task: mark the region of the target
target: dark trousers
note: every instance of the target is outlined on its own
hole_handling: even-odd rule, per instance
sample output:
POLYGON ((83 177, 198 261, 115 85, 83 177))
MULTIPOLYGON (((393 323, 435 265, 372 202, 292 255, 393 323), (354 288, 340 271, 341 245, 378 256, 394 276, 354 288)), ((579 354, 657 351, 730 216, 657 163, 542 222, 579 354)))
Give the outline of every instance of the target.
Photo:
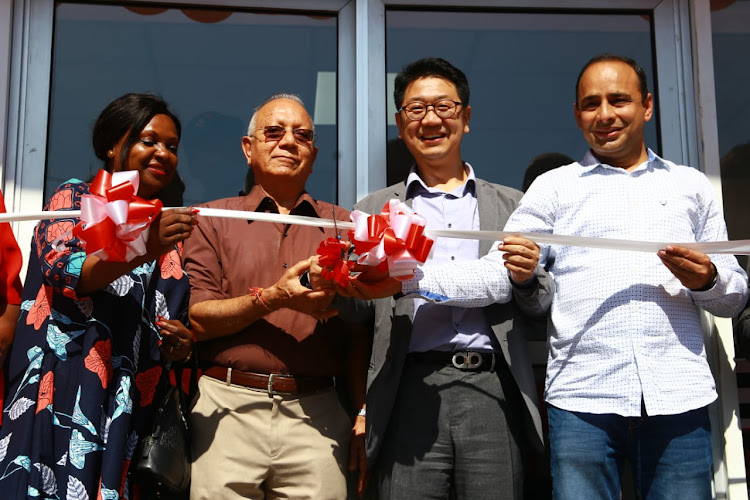
POLYGON ((522 499, 523 467, 520 447, 523 436, 522 417, 525 407, 513 378, 504 365, 497 371, 464 371, 453 367, 420 362, 408 358, 401 379, 398 394, 376 470, 379 498, 412 500, 427 499, 522 499))

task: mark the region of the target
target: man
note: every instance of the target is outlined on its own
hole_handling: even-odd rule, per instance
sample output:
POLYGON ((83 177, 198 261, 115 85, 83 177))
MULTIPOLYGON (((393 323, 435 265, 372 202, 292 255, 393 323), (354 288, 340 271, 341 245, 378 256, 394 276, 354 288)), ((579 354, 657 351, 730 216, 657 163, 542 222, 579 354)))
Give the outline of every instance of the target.
MULTIPOLYGON (((316 227, 220 218, 203 218, 184 250, 185 267, 191 279, 190 320, 200 344, 201 362, 206 365, 190 420, 193 437, 192 499, 273 498, 342 499, 346 497, 344 469, 350 434, 354 434, 351 459, 356 462, 358 450, 364 453, 364 418, 359 416, 353 430, 349 413, 339 404, 332 377, 347 374, 353 409, 363 408, 368 342, 361 328, 345 327, 329 308, 331 292, 309 290, 299 282, 320 242, 336 233, 316 227)), ((348 211, 312 198, 304 189, 317 154, 313 124, 298 95, 279 94, 269 97, 254 113, 241 145, 256 180, 248 195, 209 202, 208 207, 306 216, 347 220, 348 211)))
MULTIPOLYGON (((520 498, 522 493, 522 446, 527 425, 533 446, 541 447, 541 429, 532 370, 526 349, 523 320, 513 303, 469 309, 442 307, 411 297, 389 297, 375 302, 375 335, 368 379, 367 406, 367 462, 374 467, 380 499, 459 498, 520 498)), ((462 72, 443 59, 428 58, 411 63, 396 77, 394 94, 398 132, 416 161, 406 180, 370 195, 354 207, 366 213, 378 213, 389 199, 403 200, 428 221, 427 228, 479 229, 496 230, 502 227, 522 196, 519 191, 477 179, 471 166, 461 160, 462 136, 470 130, 469 84, 462 72)), ((538 246, 517 237, 512 243, 533 255, 515 278, 525 286, 513 286, 513 293, 525 297, 541 293, 551 300, 550 283, 542 269, 535 278, 538 246)), ((435 242, 429 262, 470 261, 488 252, 491 242, 439 239, 435 242)), ((512 298, 508 287, 506 301, 512 298)))
MULTIPOLYGON (((670 244, 656 254, 544 245, 539 260, 553 274, 556 286, 549 328, 549 350, 545 397, 548 407, 554 497, 564 499, 591 498, 617 498, 620 494, 623 459, 631 460, 638 498, 711 498, 712 448, 707 406, 718 397, 706 358, 699 307, 717 316, 736 316, 747 300, 747 276, 731 255, 709 255, 670 244)), ((582 161, 544 173, 533 183, 505 227, 509 231, 671 242, 699 242, 727 240, 726 227, 710 181, 699 171, 661 159, 645 146, 643 128, 653 115, 653 102, 643 70, 633 59, 607 54, 591 59, 580 73, 576 87, 575 118, 590 148, 582 161)), ((495 252, 471 269, 424 268, 416 280, 404 284, 404 293, 417 289, 422 293, 440 291, 444 298, 472 294, 492 301, 486 276, 502 262, 495 252), (454 284, 461 278, 462 291, 454 284)), ((356 284, 363 290, 371 286, 381 292, 390 286, 387 281, 376 285, 356 284)))

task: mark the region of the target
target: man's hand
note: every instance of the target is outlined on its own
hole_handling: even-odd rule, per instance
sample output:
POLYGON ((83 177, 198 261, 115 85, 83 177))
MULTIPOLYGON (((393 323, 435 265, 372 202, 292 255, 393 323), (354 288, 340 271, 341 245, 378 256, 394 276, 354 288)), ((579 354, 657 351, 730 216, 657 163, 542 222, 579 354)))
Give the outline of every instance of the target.
POLYGON ((381 270, 376 267, 361 265, 355 265, 351 270, 355 272, 359 271, 358 275, 351 278, 347 287, 342 287, 336 284, 336 292, 344 296, 353 297, 366 300, 389 297, 401 292, 401 282, 393 278, 391 278, 387 270, 381 270))
POLYGON ((357 495, 362 498, 370 477, 370 473, 367 466, 365 443, 365 416, 358 415, 355 420, 351 435, 350 444, 348 471, 359 471, 357 482, 357 495))
POLYGON ((538 264, 540 255, 540 248, 535 242, 518 236, 510 236, 504 238, 502 243, 497 247, 501 252, 505 252, 503 256, 505 266, 509 271, 514 282, 519 283, 523 283, 534 277, 535 270, 538 264))
POLYGON ((716 277, 717 272, 708 255, 682 247, 668 245, 666 249, 658 250, 657 255, 674 276, 687 288, 695 290, 706 288, 710 288, 716 277))
POLYGON ((301 285, 299 278, 305 271, 309 269, 315 256, 296 263, 285 272, 278 282, 263 292, 263 297, 272 309, 289 308, 312 316, 319 320, 328 319, 337 315, 338 311, 327 309, 334 296, 333 290, 313 291, 301 285))

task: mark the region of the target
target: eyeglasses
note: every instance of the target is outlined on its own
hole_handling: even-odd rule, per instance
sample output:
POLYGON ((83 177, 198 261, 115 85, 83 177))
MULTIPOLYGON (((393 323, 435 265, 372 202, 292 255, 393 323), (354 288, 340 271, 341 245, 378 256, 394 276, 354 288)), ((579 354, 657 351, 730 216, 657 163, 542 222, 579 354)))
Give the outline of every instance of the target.
POLYGON ((408 118, 413 121, 418 121, 423 119, 426 115, 430 107, 432 107, 435 113, 439 118, 444 119, 450 118, 454 116, 459 106, 464 104, 460 102, 446 99, 438 101, 433 104, 428 104, 420 102, 413 102, 399 108, 399 113, 403 110, 408 118))
MULTIPOLYGON (((262 131, 263 136, 266 143, 281 141, 289 130, 279 126, 265 126, 262 131)), ((309 129, 297 128, 291 130, 291 132, 296 142, 301 145, 310 146, 314 143, 315 137, 315 132, 309 129)))

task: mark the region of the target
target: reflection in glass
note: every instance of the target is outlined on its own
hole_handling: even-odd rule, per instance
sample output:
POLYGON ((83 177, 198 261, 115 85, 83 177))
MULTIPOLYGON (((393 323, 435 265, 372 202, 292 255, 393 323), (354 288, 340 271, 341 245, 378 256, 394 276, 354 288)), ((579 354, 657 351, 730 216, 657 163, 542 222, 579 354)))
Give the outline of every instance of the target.
POLYGON ((57 3, 55 14, 51 100, 46 181, 46 196, 60 183, 71 177, 85 178, 100 167, 89 146, 92 125, 99 111, 112 99, 127 92, 148 92, 160 94, 178 114, 184 126, 179 152, 179 171, 185 185, 184 204, 192 204, 238 194, 245 184, 247 165, 241 149, 241 141, 253 110, 268 95, 279 92, 293 92, 301 96, 311 114, 323 116, 322 120, 316 119, 316 144, 319 148, 315 169, 308 182, 308 189, 314 197, 336 202, 337 155, 336 109, 335 76, 337 65, 337 21, 335 16, 239 12, 224 10, 57 3))
MULTIPOLYGON (((750 95, 747 91, 747 83, 750 79, 750 68, 746 60, 746 54, 750 53, 750 1, 711 1, 712 13, 711 20, 715 86, 724 209, 730 239, 750 239, 750 129, 747 124, 750 120, 750 95)), ((741 259, 746 262, 746 256, 741 259)))
MULTIPOLYGON (((443 57, 465 72, 470 83, 472 112, 469 133, 463 137, 462 155, 474 168, 478 177, 521 189, 526 164, 539 154, 557 152, 580 160, 587 147, 574 121, 575 82, 580 69, 588 59, 606 51, 633 57, 645 68, 649 78, 649 89, 654 90, 650 17, 637 14, 615 14, 611 15, 387 10, 386 15, 386 42, 388 142, 388 184, 404 179, 413 161, 398 136, 394 115, 397 109, 392 96, 394 75, 410 62, 423 57, 443 57)), ((660 149, 657 137, 657 117, 646 126, 646 144, 658 153, 660 149)))

